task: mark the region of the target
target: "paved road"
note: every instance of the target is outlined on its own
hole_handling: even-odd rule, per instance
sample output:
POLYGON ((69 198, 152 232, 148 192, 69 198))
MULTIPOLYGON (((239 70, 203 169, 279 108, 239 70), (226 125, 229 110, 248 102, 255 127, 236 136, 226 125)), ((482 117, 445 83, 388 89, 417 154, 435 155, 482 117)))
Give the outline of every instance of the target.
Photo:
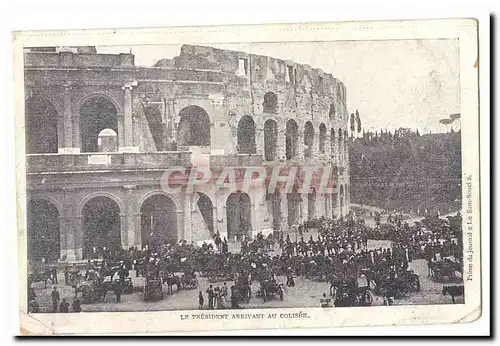
MULTIPOLYGON (((163 300, 155 302, 144 302, 142 290, 143 278, 135 278, 135 271, 130 272, 137 291, 127 295, 122 295, 120 304, 115 302, 115 296, 113 292, 108 293, 106 301, 82 306, 83 311, 148 311, 171 310, 186 310, 198 308, 198 289, 203 291, 205 298, 205 304, 207 304, 206 290, 209 284, 206 278, 199 278, 199 288, 195 290, 186 290, 175 292, 171 295, 165 295, 163 300)), ((252 297, 248 304, 242 304, 246 308, 252 308, 319 307, 319 300, 323 293, 329 293, 328 283, 316 282, 299 278, 296 282, 296 286, 292 288, 286 287, 286 289, 283 302, 278 298, 265 302, 260 298, 252 297)), ((427 266, 425 260, 419 259, 410 263, 410 268, 420 276, 421 286, 421 291, 411 294, 408 299, 394 301, 394 305, 451 304, 451 297, 441 295, 443 284, 433 282, 427 276, 427 266)), ((50 295, 51 287, 44 289, 41 283, 34 284, 38 302, 43 312, 51 312, 52 307, 50 295)), ((61 296, 71 303, 74 295, 74 290, 70 287, 64 285, 63 273, 59 273, 59 282, 57 286, 61 296)), ((377 241, 369 240, 368 248, 385 247, 390 247, 390 241, 377 241)), ((383 305, 383 299, 376 296, 373 305, 383 305)), ((257 292, 259 285, 255 282, 252 286, 252 292, 257 292)), ((213 284, 213 286, 222 286, 223 282, 213 284)), ((285 277, 280 277, 281 282, 286 282, 285 277)), ((463 303, 463 296, 456 302, 463 303)), ((231 286, 231 281, 226 283, 231 286)))

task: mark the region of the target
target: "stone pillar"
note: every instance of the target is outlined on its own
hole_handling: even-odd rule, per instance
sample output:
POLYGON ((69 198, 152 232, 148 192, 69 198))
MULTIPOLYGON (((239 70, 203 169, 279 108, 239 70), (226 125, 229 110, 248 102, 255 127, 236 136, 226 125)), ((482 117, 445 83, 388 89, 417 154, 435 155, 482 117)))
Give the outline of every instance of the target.
MULTIPOLYGON (((140 223, 140 212, 137 208, 136 198, 134 193, 136 189, 136 185, 124 185, 125 193, 125 206, 126 210, 125 212, 126 216, 125 221, 125 232, 126 244, 127 248, 134 247, 141 248, 141 228, 137 229, 137 224, 140 223)), ((122 244, 124 243, 122 239, 122 244)))
POLYGON ((62 146, 59 150, 59 153, 70 153, 79 152, 79 148, 74 148, 73 141, 73 123, 72 114, 71 93, 72 85, 68 82, 63 84, 64 89, 63 94, 64 102, 63 125, 63 139, 62 146))
POLYGON ((69 231, 67 230, 69 229, 71 224, 67 218, 60 215, 59 217, 59 221, 60 243, 60 256, 59 258, 63 260, 65 259, 67 262, 67 235, 69 231))
POLYGON ((134 145, 134 129, 132 99, 132 89, 137 86, 137 82, 129 82, 124 84, 122 88, 124 91, 123 116, 123 130, 124 146, 119 148, 121 152, 138 152, 138 148, 134 145))
POLYGON ((327 163, 332 162, 331 145, 331 140, 330 135, 328 132, 325 136, 324 153, 322 154, 326 162, 327 163))
POLYGON ((183 239, 186 240, 189 244, 193 240, 192 237, 192 198, 193 196, 191 194, 185 193, 184 196, 183 213, 184 211, 184 226, 183 224, 184 231, 181 238, 179 239, 183 239))
POLYGON ((226 212, 224 200, 224 193, 218 189, 215 193, 214 228, 215 233, 219 232, 223 240, 224 236, 229 241, 227 229, 227 225, 225 221, 226 219, 226 212))
POLYGON ((255 136, 256 154, 262 155, 264 157, 265 152, 264 143, 264 131, 263 124, 261 127, 260 123, 256 128, 255 136))
POLYGON ((301 195, 301 200, 299 204, 300 206, 300 216, 299 223, 301 223, 309 219, 309 198, 308 194, 304 193, 302 194, 301 195))
POLYGON ((63 247, 64 249, 64 253, 68 262, 71 262, 82 259, 83 239, 83 233, 80 216, 76 214, 76 210, 77 202, 74 189, 64 188, 64 213, 63 228, 61 228, 61 256, 63 256, 63 247))
POLYGON ((319 131, 315 131, 314 134, 313 142, 311 150, 311 158, 316 159, 320 158, 319 157, 319 131))
POLYGON ((304 129, 303 127, 299 127, 298 133, 297 152, 295 158, 298 160, 303 160, 305 155, 304 154, 304 147, 305 149, 304 142, 304 129))
POLYGON ((287 230, 289 229, 288 222, 288 201, 286 191, 285 193, 284 191, 280 193, 281 203, 281 226, 282 230, 287 230))
POLYGON ((277 160, 282 161, 286 161, 286 123, 284 122, 279 122, 278 125, 276 156, 277 156, 277 160))

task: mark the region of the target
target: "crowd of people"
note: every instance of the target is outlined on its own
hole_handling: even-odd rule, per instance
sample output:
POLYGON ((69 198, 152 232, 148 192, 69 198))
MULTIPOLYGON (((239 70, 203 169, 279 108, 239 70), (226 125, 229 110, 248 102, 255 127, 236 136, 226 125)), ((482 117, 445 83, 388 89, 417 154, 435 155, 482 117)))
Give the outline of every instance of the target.
MULTIPOLYGON (((367 286, 379 286, 405 276, 411 261, 416 258, 424 258, 430 262, 453 256, 460 263, 462 256, 461 215, 444 219, 428 218, 411 226, 398 215, 390 215, 384 224, 377 222, 375 227, 368 227, 363 219, 350 214, 344 218, 336 219, 320 218, 300 225, 296 235, 277 230, 267 235, 260 233, 253 240, 243 239, 240 252, 229 252, 226 238, 215 235, 220 241, 203 243, 200 247, 183 241, 176 244, 163 244, 142 249, 134 248, 111 251, 102 251, 102 259, 99 265, 89 259, 85 271, 86 278, 92 271, 100 276, 115 275, 121 280, 125 278, 131 270, 136 270, 136 276, 170 278, 174 284, 182 287, 180 279, 175 281, 177 275, 206 277, 213 283, 199 291, 198 308, 216 309, 241 307, 241 303, 249 296, 252 282, 276 285, 283 279, 288 287, 294 288, 296 278, 302 278, 330 283, 333 290, 340 285, 348 285, 353 289, 358 287, 358 277, 365 277, 367 286), (392 247, 368 249, 368 239, 383 239, 392 241, 392 247), (308 228, 313 227, 317 229, 317 236, 308 235, 308 228)), ((59 299, 59 294, 55 288, 52 297, 54 311, 69 311, 69 303, 59 299)), ((82 311, 77 296, 72 304, 74 312, 82 311)), ((71 268, 65 269, 65 282, 70 285, 71 268)), ((37 310, 36 301, 32 295, 29 299, 33 312, 37 310)))

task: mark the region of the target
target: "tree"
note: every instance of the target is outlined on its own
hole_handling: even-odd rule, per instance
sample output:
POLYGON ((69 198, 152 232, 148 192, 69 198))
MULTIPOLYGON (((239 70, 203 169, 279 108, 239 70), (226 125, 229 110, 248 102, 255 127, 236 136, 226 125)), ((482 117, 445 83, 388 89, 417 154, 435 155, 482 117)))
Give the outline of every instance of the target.
POLYGON ((350 118, 350 125, 351 133, 353 133, 355 129, 355 118, 354 113, 351 113, 350 118))
POLYGON ((361 131, 361 121, 360 116, 358 110, 356 110, 356 114, 355 114, 357 126, 357 132, 360 133, 361 131))

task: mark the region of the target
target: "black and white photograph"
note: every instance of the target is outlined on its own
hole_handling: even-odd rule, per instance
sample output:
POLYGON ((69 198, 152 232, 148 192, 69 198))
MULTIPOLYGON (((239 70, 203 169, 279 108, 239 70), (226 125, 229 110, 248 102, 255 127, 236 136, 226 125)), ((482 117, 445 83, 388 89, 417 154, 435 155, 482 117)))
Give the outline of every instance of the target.
POLYGON ((465 116, 461 88, 460 43, 458 38, 403 38, 399 39, 221 43, 213 42, 162 44, 119 44, 31 45, 22 47, 24 94, 24 132, 25 188, 22 194, 25 207, 25 305, 28 315, 183 311, 181 318, 200 323, 238 318, 263 321, 279 308, 278 318, 311 318, 310 310, 370 314, 371 309, 396 306, 459 305, 467 304, 466 284, 475 275, 468 255, 480 234, 464 226, 477 202, 470 196, 478 178, 463 171, 465 116))

